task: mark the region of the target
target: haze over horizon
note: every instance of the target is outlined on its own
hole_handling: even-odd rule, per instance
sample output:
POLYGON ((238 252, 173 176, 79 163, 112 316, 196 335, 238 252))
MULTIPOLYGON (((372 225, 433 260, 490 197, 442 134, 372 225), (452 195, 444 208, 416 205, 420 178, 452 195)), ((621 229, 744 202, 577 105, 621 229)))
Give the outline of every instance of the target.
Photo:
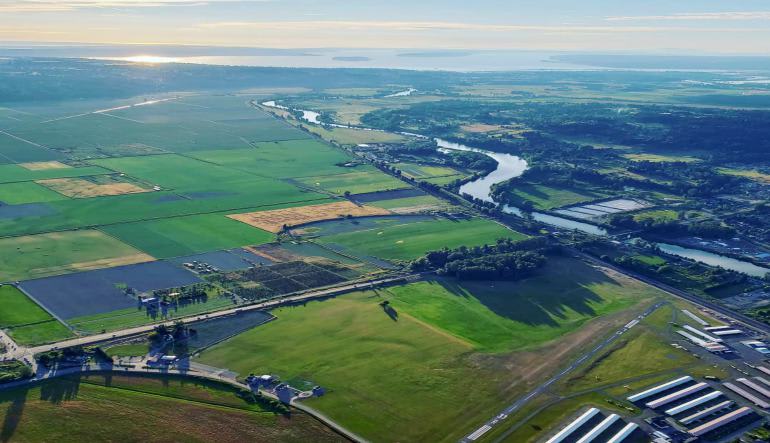
POLYGON ((0 0, 0 41, 7 45, 41 43, 198 45, 271 48, 367 48, 576 51, 617 51, 647 53, 670 53, 763 55, 770 52, 770 9, 765 2, 755 0, 743 1, 740 5, 711 0, 671 2, 656 1, 630 4, 603 0, 572 2, 565 0, 523 1, 479 0, 472 15, 467 14, 467 2, 430 0, 417 3, 398 0, 387 2, 368 0, 354 2, 303 0, 0 0))

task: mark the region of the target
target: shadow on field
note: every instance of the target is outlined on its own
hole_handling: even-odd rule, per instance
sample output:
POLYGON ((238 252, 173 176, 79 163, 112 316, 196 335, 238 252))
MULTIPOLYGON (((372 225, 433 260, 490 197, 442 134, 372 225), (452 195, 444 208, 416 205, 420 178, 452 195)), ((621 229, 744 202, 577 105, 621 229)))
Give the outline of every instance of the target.
POLYGON ((496 314, 511 320, 534 326, 543 325, 555 327, 559 326, 559 319, 566 319, 570 310, 586 316, 596 316, 592 303, 601 303, 603 299, 587 287, 591 285, 602 284, 620 285, 602 272, 579 261, 556 258, 535 276, 516 282, 461 282, 445 279, 436 280, 447 292, 463 298, 473 297, 496 314))
POLYGON ((22 417, 26 401, 28 390, 24 389, 19 391, 15 390, 7 394, 0 397, 0 407, 4 406, 4 403, 11 403, 7 408, 0 432, 0 442, 4 443, 10 441, 14 434, 22 417))
POLYGON ((76 398, 79 391, 81 376, 74 376, 72 377, 65 377, 49 382, 42 384, 40 388, 40 399, 55 404, 59 404, 64 401, 74 400, 76 398))

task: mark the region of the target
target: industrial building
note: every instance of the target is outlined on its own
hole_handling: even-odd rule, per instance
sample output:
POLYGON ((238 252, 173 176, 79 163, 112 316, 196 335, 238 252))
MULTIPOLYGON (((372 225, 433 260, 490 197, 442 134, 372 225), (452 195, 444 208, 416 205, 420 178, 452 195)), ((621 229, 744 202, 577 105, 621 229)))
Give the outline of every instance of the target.
POLYGON ((577 441, 577 443, 590 443, 594 441, 603 433, 619 420, 620 420, 620 416, 616 414, 611 414, 603 420, 577 441))
POLYGON ((700 382, 660 398, 646 403, 646 406, 651 409, 657 409, 675 401, 709 388, 708 383, 700 382))
POLYGON ((724 394, 720 391, 714 391, 709 393, 692 400, 686 402, 682 404, 669 409, 665 411, 666 414, 672 416, 677 415, 692 409, 703 404, 718 398, 724 394))
POLYGON ((547 441, 545 443, 560 443, 574 434, 577 430, 599 414, 600 410, 597 408, 590 408, 569 424, 563 429, 547 441))
POLYGON ((683 418, 678 421, 684 425, 688 425, 729 408, 733 406, 734 402, 730 400, 726 400, 689 416, 683 418))
POLYGON ((709 323, 705 321, 699 317, 688 310, 682 308, 682 312, 696 322, 702 325, 703 326, 709 326, 709 323))
POLYGON ((740 383, 761 394, 767 398, 770 398, 770 390, 748 379, 744 378, 740 378, 736 380, 740 383))
POLYGON ((606 443, 622 443, 636 431, 640 427, 634 423, 629 423, 609 439, 606 443))
POLYGON ((732 327, 733 326, 725 325, 723 326, 716 326, 704 327, 703 329, 706 331, 711 332, 720 330, 731 329, 732 327))
POLYGON ((698 329, 688 325, 684 325, 683 328, 686 330, 703 338, 704 340, 715 343, 720 343, 723 341, 719 338, 711 335, 698 329))
POLYGON ((727 336, 742 335, 745 333, 741 330, 735 329, 723 329, 725 330, 711 331, 711 335, 712 334, 719 337, 727 336))
POLYGON ((759 407, 765 409, 770 408, 770 404, 744 389, 737 386, 731 383, 724 383, 723 386, 759 407))
POLYGON ((705 340, 692 334, 682 330, 677 330, 676 332, 684 337, 688 340, 697 345, 700 346, 713 353, 719 353, 730 352, 729 348, 719 343, 705 340))
POLYGON ((742 407, 699 426, 688 431, 693 436, 699 437, 722 427, 739 419, 754 413, 749 407, 742 407))
POLYGON ((694 380, 692 376, 684 376, 659 385, 658 385, 639 393, 627 397, 627 400, 633 403, 637 402, 649 397, 663 392, 694 380))

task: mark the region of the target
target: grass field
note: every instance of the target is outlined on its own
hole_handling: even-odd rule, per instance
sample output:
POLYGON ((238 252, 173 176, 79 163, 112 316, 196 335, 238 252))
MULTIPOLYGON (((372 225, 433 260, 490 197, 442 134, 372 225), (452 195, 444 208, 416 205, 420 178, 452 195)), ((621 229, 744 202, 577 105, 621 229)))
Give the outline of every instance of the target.
POLYGON ((47 321, 52 319, 53 317, 40 307, 23 293, 15 287, 10 285, 2 285, 0 288, 0 304, 3 308, 0 312, 0 327, 3 328, 47 321))
POLYGON ((634 220, 638 221, 651 220, 656 220, 673 221, 678 220, 679 216, 678 212, 673 210, 667 209, 657 209, 653 210, 650 210, 638 212, 633 215, 634 220))
POLYGON ((514 204, 519 204, 524 201, 529 201, 533 203, 536 208, 546 210, 589 201, 604 197, 606 196, 586 191, 578 191, 574 189, 563 189, 537 184, 522 184, 516 186, 515 190, 511 191, 508 195, 514 204))
POLYGON ((280 142, 258 143, 254 149, 234 149, 196 152, 194 157, 216 164, 261 176, 277 178, 303 177, 314 175, 326 175, 346 173, 351 171, 350 167, 337 166, 352 160, 349 156, 341 150, 317 140, 310 139, 280 142))
POLYGON ((109 174, 110 170, 95 166, 89 166, 73 168, 49 169, 31 170, 15 164, 0 165, 0 183, 7 183, 48 179, 74 177, 109 174))
POLYGON ((274 236, 267 232, 247 225, 226 217, 224 213, 206 214, 169 218, 158 220, 115 225, 102 228, 105 232, 157 258, 167 258, 250 245, 258 245, 271 241, 274 236))
POLYGON ((765 184, 770 184, 770 174, 763 173, 759 171, 755 170, 742 169, 728 168, 717 168, 718 171, 723 174, 744 177, 765 184))
POLYGON ((402 174, 415 179, 450 176, 456 176, 462 174, 458 171, 449 167, 422 165, 415 163, 398 163, 391 165, 402 171, 402 174))
POLYGON ((244 375, 253 372, 278 374, 283 380, 302 379, 326 387, 329 391, 324 397, 307 402, 352 430, 374 441, 389 441, 397 435, 400 441, 456 441, 465 431, 496 411, 500 404, 508 399, 504 374, 475 364, 469 356, 472 345, 404 314, 396 321, 391 320, 378 304, 381 299, 371 292, 353 294, 326 302, 312 302, 302 307, 284 308, 274 312, 278 320, 251 330, 204 352, 200 358, 202 363, 229 368, 244 375), (475 406, 471 409, 456 406, 459 400, 475 406), (468 380, 473 380, 473 389, 468 389, 468 380))
POLYGON ((14 183, 0 184, 0 202, 11 205, 54 201, 64 199, 65 197, 39 184, 32 182, 18 182, 14 183))
POLYGON ((16 281, 94 269, 151 261, 153 258, 101 232, 92 230, 82 230, 21 237, 0 239, 0 281, 16 281))
POLYGON ((605 274, 577 260, 552 257, 548 265, 535 276, 519 282, 466 282, 458 283, 453 280, 433 280, 387 289, 393 296, 391 302, 396 311, 403 312, 442 329, 474 346, 478 351, 497 352, 531 349, 578 329, 593 318, 622 310, 650 298, 656 291, 625 281, 614 280, 605 274), (616 290, 619 284, 624 291, 616 290))
POLYGON ((410 212, 418 210, 438 208, 444 208, 451 205, 446 202, 430 195, 376 201, 368 204, 372 206, 391 210, 395 212, 410 212))
POLYGON ((630 153, 628 154, 623 154, 623 157, 633 161, 663 162, 683 162, 688 163, 702 161, 695 157, 686 156, 666 155, 659 154, 637 153, 630 153))
POLYGON ((136 377, 91 375, 87 377, 48 381, 32 388, 0 392, 0 414, 3 418, 2 440, 23 442, 46 441, 78 442, 85 441, 114 441, 119 435, 121 440, 170 442, 177 441, 201 442, 206 441, 234 442, 251 441, 341 441, 341 438, 310 417, 297 411, 289 418, 241 400, 231 388, 187 379, 183 381, 173 378, 153 379, 136 377))
POLYGON ((148 343, 137 343, 135 344, 127 344, 114 346, 106 349, 106 353, 110 356, 117 356, 121 357, 132 356, 142 356, 146 355, 150 351, 148 343))
POLYGON ((633 258, 651 266, 661 266, 667 263, 666 260, 658 256, 652 255, 634 255, 633 258))
POLYGON ((520 371, 529 373, 552 354, 537 352, 544 346, 552 346, 555 339, 576 334, 595 317, 609 315, 659 295, 656 290, 621 276, 611 275, 570 259, 556 259, 542 275, 514 283, 483 283, 431 280, 373 291, 355 293, 324 302, 313 302, 301 307, 282 308, 274 312, 278 320, 246 332, 203 352, 199 361, 218 367, 227 367, 242 374, 267 372, 279 375, 285 380, 303 380, 326 387, 330 393, 309 403, 356 432, 375 441, 390 441, 394 434, 402 441, 455 441, 521 393, 520 371), (391 311, 387 313, 378 303, 389 300, 391 311), (527 364, 515 357, 524 354, 533 359, 527 364), (457 407, 458 399, 474 408, 457 407))
POLYGON ((401 224, 355 232, 335 234, 318 238, 321 243, 340 245, 354 253, 358 253, 386 259, 406 260, 416 258, 429 251, 445 247, 454 248, 462 245, 469 246, 492 244, 500 238, 524 239, 525 235, 507 229, 496 223, 483 219, 478 218, 469 220, 457 221, 444 219, 401 224))
POLYGON ((378 170, 370 170, 362 172, 354 172, 334 175, 306 177, 298 180, 302 183, 308 186, 318 188, 341 195, 347 192, 354 194, 366 193, 380 191, 402 189, 409 188, 409 185, 378 170))
POLYGON ((69 338, 73 337, 72 332, 65 326, 55 319, 39 323, 15 327, 8 330, 9 335, 18 343, 22 345, 36 345, 60 341, 69 338))
POLYGON ((323 139, 331 142, 335 142, 341 145, 353 145, 373 143, 397 143, 405 141, 405 137, 389 132, 371 131, 343 128, 327 128, 316 125, 300 125, 309 131, 319 136, 323 139))

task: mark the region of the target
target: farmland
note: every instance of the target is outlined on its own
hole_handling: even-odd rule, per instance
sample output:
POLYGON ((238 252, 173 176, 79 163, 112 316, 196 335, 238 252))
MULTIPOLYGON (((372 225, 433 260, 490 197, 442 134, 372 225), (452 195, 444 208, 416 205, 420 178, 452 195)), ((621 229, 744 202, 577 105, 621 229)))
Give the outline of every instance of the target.
POLYGON ((507 195, 515 205, 516 202, 528 201, 532 202, 536 208, 545 210, 584 202, 600 198, 605 196, 592 193, 588 191, 573 189, 565 189, 536 184, 529 184, 519 183, 516 188, 507 195))
POLYGON ((121 242, 98 231, 85 230, 58 233, 42 234, 31 236, 0 239, 0 281, 11 281, 42 277, 92 269, 150 261, 152 257, 148 256, 121 242))
POLYGON ((308 403, 334 418, 342 419, 354 431, 379 442, 386 435, 400 435, 403 440, 418 441, 430 436, 449 441, 456 440, 467 429, 495 412, 495 407, 522 389, 521 373, 503 375, 494 368, 506 361, 525 368, 542 363, 543 356, 528 352, 549 344, 557 337, 567 337, 592 320, 649 300, 658 294, 655 290, 619 276, 611 276, 580 262, 556 262, 546 273, 564 269, 557 279, 545 274, 517 283, 458 283, 442 280, 430 280, 373 292, 356 293, 332 300, 276 310, 277 320, 237 336, 204 352, 200 358, 201 362, 219 367, 228 367, 242 374, 256 371, 280 374, 283 379, 299 378, 327 387, 331 394, 308 403), (457 408, 453 399, 460 398, 475 405, 473 409, 457 408), (378 302, 388 300, 396 314, 385 312, 378 302), (468 376, 474 380, 474 389, 466 389, 468 376), (616 291, 617 285, 622 285, 625 291, 616 291), (303 359, 302 355, 313 355, 313 359, 303 359))
POLYGON ((306 177, 299 180, 303 184, 341 195, 347 193, 356 194, 408 188, 408 185, 377 170, 370 170, 362 172, 355 172, 326 176, 320 176, 306 177))
POLYGON ((458 220, 436 219, 409 223, 405 223, 353 232, 339 233, 321 237, 317 240, 325 244, 339 245, 352 252, 386 259, 401 260, 414 259, 429 251, 446 247, 451 248, 463 245, 468 246, 491 244, 500 238, 524 239, 524 235, 510 230, 490 221, 482 219, 458 220))
POLYGON ((387 210, 375 207, 357 205, 348 201, 337 202, 293 208, 281 209, 240 214, 232 214, 227 217, 270 232, 279 232, 286 226, 295 226, 318 221, 335 219, 349 216, 354 217, 382 215, 390 214, 387 210))
POLYGON ((118 376, 107 378, 95 375, 81 378, 68 378, 50 381, 29 389, 18 389, 0 393, 0 414, 6 417, 2 436, 9 441, 38 441, 52 439, 67 442, 90 440, 105 441, 112 440, 115 435, 130 435, 145 441, 205 441, 213 439, 224 442, 268 439, 272 441, 341 441, 339 437, 310 417, 298 412, 286 417, 239 398, 233 389, 213 384, 166 379, 118 376))
POLYGON ((50 315, 38 306, 24 294, 16 288, 10 285, 2 285, 0 288, 0 302, 4 308, 0 313, 0 327, 9 327, 46 321, 52 319, 50 315))
POLYGON ((226 217, 225 213, 208 214, 174 217, 156 220, 114 225, 103 228, 105 232, 157 258, 167 258, 193 254, 203 252, 249 245, 257 245, 270 241, 273 236, 265 231, 251 227, 226 217))

